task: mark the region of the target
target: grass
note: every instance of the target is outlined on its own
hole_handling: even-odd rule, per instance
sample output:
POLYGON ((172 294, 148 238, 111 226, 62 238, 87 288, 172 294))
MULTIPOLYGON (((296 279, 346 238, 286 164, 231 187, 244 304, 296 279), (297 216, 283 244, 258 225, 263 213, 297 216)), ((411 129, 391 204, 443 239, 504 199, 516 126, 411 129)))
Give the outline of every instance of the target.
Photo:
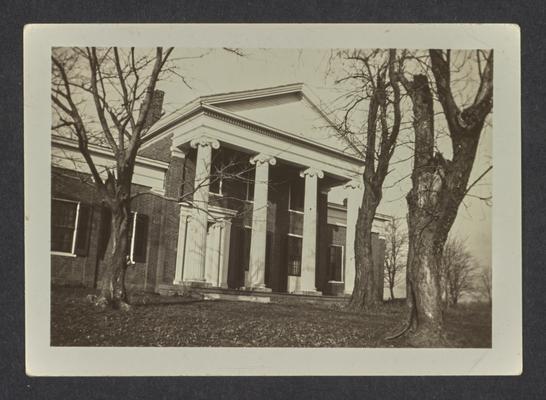
MULTIPOLYGON (((134 304, 130 311, 100 310, 86 301, 86 295, 94 292, 81 288, 53 287, 51 299, 51 346, 58 346, 216 346, 231 347, 235 346, 252 347, 409 347, 404 338, 386 342, 385 336, 396 331, 405 321, 406 315, 403 302, 386 303, 378 312, 364 314, 348 312, 340 307, 306 304, 287 304, 197 300, 189 297, 148 295, 135 297, 134 304)), ((491 315, 489 307, 479 304, 459 306, 446 312, 446 335, 454 347, 491 347, 491 315)))

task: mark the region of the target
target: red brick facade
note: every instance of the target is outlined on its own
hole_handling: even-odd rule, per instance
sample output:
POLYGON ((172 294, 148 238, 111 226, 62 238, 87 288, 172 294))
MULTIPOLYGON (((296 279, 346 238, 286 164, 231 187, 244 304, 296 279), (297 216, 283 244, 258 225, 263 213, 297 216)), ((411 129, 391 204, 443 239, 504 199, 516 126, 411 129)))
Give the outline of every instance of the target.
MULTIPOLYGON (((147 217, 146 262, 137 262, 127 269, 126 283, 129 290, 158 291, 159 285, 173 283, 176 263, 179 222, 180 199, 191 196, 194 174, 195 150, 190 150, 185 156, 171 152, 171 135, 141 150, 139 154, 148 158, 168 162, 169 166, 165 174, 164 194, 154 193, 148 187, 133 185, 132 210, 147 217)), ((89 227, 89 240, 86 254, 79 256, 51 254, 51 276, 54 283, 95 287, 102 269, 101 245, 104 241, 104 211, 93 184, 85 181, 90 178, 70 170, 52 167, 52 197, 77 201, 90 205, 92 211, 89 227)), ((268 225, 265 282, 274 291, 285 291, 287 286, 287 239, 289 231, 296 232, 303 215, 288 212, 288 194, 290 182, 301 185, 301 179, 294 167, 278 165, 271 171, 272 188, 269 192, 268 225)), ((345 212, 344 206, 329 206, 326 194, 320 194, 318 209, 316 288, 326 294, 336 294, 329 281, 331 276, 328 258, 330 245, 345 246, 345 212)), ((240 252, 238 241, 242 241, 241 231, 251 223, 252 204, 241 197, 241 182, 231 182, 224 185, 225 197, 211 196, 211 203, 222 207, 241 210, 241 203, 247 211, 232 219, 231 252, 240 252)), ((229 277, 230 287, 237 287, 244 275, 240 259, 234 256, 229 259, 229 277)), ((383 263, 384 241, 374 234, 373 247, 377 262, 383 263)), ((338 283, 337 291, 343 291, 343 283, 338 283)))

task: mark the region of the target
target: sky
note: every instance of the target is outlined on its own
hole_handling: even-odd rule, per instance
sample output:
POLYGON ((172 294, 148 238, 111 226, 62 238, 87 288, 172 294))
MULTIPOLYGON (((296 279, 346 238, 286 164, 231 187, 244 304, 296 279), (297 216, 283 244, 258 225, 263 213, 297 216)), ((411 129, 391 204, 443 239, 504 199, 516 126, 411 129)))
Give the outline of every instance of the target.
MULTIPOLYGON (((169 77, 159 83, 158 88, 165 91, 164 109, 167 116, 195 98, 202 95, 267 87, 299 82, 305 83, 320 100, 320 106, 333 117, 339 116, 340 98, 347 89, 334 83, 335 78, 343 73, 343 67, 331 61, 332 50, 328 49, 323 50, 305 49, 301 50, 287 49, 239 49, 245 56, 240 56, 222 49, 175 49, 172 55, 173 63, 176 67, 176 74, 169 77)), ((465 240, 467 247, 480 265, 488 268, 491 263, 491 205, 475 197, 467 197, 461 206, 451 233, 458 238, 465 240)), ((412 186, 409 177, 411 170, 411 150, 409 146, 402 145, 396 150, 391 163, 393 167, 384 184, 384 197, 378 211, 405 220, 407 209, 405 196, 412 186)), ((492 129, 488 124, 482 134, 477 156, 470 180, 471 183, 484 172, 492 163, 492 129)), ((488 197, 492 192, 491 172, 482 178, 470 191, 471 196, 488 197)), ((460 102, 474 97, 475 88, 466 84, 467 73, 460 73, 458 84, 462 85, 466 99, 458 98, 460 102)), ((451 156, 445 136, 438 144, 438 149, 447 156, 451 156)), ((443 117, 440 113, 440 105, 436 102, 435 107, 437 127, 442 127, 443 117)), ((400 138, 411 134, 409 128, 400 138)))

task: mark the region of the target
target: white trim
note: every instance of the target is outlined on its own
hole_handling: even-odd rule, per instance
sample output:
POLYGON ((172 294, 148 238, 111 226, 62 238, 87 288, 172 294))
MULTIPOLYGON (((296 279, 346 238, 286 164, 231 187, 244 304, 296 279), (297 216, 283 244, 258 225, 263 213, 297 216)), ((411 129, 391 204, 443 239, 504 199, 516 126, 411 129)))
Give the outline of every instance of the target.
POLYGON ((201 112, 181 122, 174 128, 173 145, 178 146, 187 146, 194 138, 202 136, 205 131, 208 136, 215 138, 228 147, 238 148, 245 152, 254 154, 265 152, 272 155, 278 159, 300 167, 320 169, 329 175, 341 181, 349 180, 361 173, 363 166, 360 162, 349 159, 342 153, 343 157, 330 150, 322 150, 316 146, 307 146, 297 138, 286 139, 286 135, 277 134, 269 130, 256 130, 246 124, 231 123, 232 118, 222 118, 220 113, 215 112, 209 113, 201 112))
MULTIPOLYGON (((75 248, 76 244, 78 227, 79 219, 79 213, 81 201, 72 200, 59 198, 55 197, 52 197, 52 201, 58 201, 67 203, 76 204, 76 213, 74 223, 74 228, 72 240, 71 252, 55 251, 50 250, 50 254, 65 256, 76 257, 75 248)), ((50 219, 51 221, 51 214, 50 219)))
POLYGON ((53 200, 65 202, 74 203, 78 203, 81 201, 73 200, 66 199, 55 197, 50 198, 53 200))
POLYGON ((77 234, 79 222, 79 217, 81 201, 77 203, 75 220, 73 236, 72 249, 72 253, 75 254, 75 250, 77 237, 77 234))
POLYGON ((218 177, 218 192, 214 192, 210 190, 211 185, 210 182, 208 186, 209 188, 209 194, 216 195, 214 196, 222 197, 224 196, 223 191, 223 176, 219 176, 221 177, 218 177))
MULTIPOLYGON (((252 120, 218 107, 216 106, 226 103, 238 102, 271 97, 293 94, 299 95, 301 99, 305 100, 327 123, 331 128, 336 129, 336 125, 328 115, 331 111, 325 109, 319 97, 304 83, 299 82, 284 85, 255 89, 230 92, 201 96, 191 101, 156 124, 144 139, 145 142, 153 142, 159 137, 164 137, 163 133, 170 131, 173 127, 200 109, 210 109, 233 117, 242 121, 250 122, 259 126, 301 139, 302 137, 292 132, 283 131, 279 129, 252 120), (149 140, 146 139, 151 136, 149 140)), ((315 145, 337 153, 342 153, 362 162, 360 157, 340 151, 334 147, 329 146, 325 146, 321 143, 303 138, 303 140, 315 145)))
POLYGON ((50 254, 53 255, 59 256, 72 257, 77 257, 77 255, 73 253, 64 252, 58 251, 50 251, 50 254))
MULTIPOLYGON (((253 190, 250 190, 251 181, 249 178, 246 182, 246 184, 245 189, 246 187, 245 194, 245 201, 250 203, 254 204, 253 195, 253 190), (250 194, 252 194, 252 200, 250 200, 250 194)), ((255 181, 254 184, 255 186, 255 181)))
POLYGON ((136 212, 131 212, 132 216, 132 231, 131 242, 130 247, 129 260, 131 264, 136 264, 134 260, 134 249, 136 230, 137 218, 138 212, 134 211, 136 212))
POLYGON ((289 183, 288 186, 288 212, 292 212, 303 215, 304 213, 304 211, 297 210, 293 209, 291 209, 291 197, 292 199, 291 193, 292 183, 289 183))
POLYGON ((306 145, 323 150, 329 153, 349 159, 360 166, 363 166, 364 162, 362 158, 349 153, 344 152, 334 147, 326 145, 316 141, 308 139, 295 133, 274 127, 254 120, 212 105, 208 105, 203 104, 202 108, 216 113, 225 117, 228 117, 262 129, 273 132, 287 138, 290 138, 306 145))
MULTIPOLYGON (((135 161, 136 164, 140 164, 146 166, 164 170, 167 170, 169 166, 169 163, 137 155, 135 161)), ((75 149, 79 151, 79 148, 77 142, 71 139, 66 138, 54 135, 51 135, 51 141, 54 145, 63 146, 75 149)), ((107 148, 93 144, 89 144, 89 150, 91 154, 95 153, 104 156, 108 158, 114 159, 114 155, 113 155, 111 150, 107 148)))
POLYGON ((286 234, 289 236, 299 238, 303 238, 303 235, 294 234, 289 232, 289 233, 286 234))

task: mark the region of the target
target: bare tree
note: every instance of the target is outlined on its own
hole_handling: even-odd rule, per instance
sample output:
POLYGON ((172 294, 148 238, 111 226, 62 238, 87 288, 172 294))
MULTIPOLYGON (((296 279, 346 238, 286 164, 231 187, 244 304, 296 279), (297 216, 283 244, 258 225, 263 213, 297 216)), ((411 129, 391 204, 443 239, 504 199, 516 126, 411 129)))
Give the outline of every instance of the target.
POLYGON ((440 283, 441 288, 446 307, 457 304, 463 294, 470 294, 475 288, 474 282, 475 280, 475 264, 472 256, 467 250, 464 242, 454 237, 449 237, 443 250, 441 261, 438 265, 439 269, 440 283))
POLYGON ((107 249, 105 266, 99 284, 101 291, 100 304, 110 304, 116 308, 126 308, 125 274, 127 266, 129 217, 130 213, 131 187, 136 157, 144 135, 150 126, 149 115, 157 82, 173 49, 156 48, 152 54, 139 55, 134 49, 102 48, 86 48, 54 49, 52 55, 52 89, 51 98, 58 123, 54 128, 66 127, 77 138, 79 149, 89 168, 96 188, 112 214, 111 235, 107 249), (101 173, 91 154, 89 145, 97 142, 106 144, 115 159, 115 167, 106 169, 106 177, 101 173), (89 96, 94 106, 93 112, 86 107, 89 96), (96 119, 88 117, 92 114, 96 119))
POLYGON ((473 58, 466 61, 478 64, 479 85, 473 100, 463 110, 458 107, 452 90, 451 71, 451 51, 430 50, 428 56, 439 100, 447 123, 452 155, 451 161, 436 151, 433 94, 427 74, 415 74, 412 79, 400 78, 412 101, 414 120, 413 125, 415 133, 414 164, 412 172, 412 188, 407 196, 409 213, 408 218, 409 246, 407 267, 408 305, 411 311, 409 323, 401 334, 409 331, 412 339, 417 345, 433 346, 446 344, 443 329, 440 282, 437 265, 441 262, 443 248, 456 217, 459 206, 473 184, 468 183, 476 155, 477 148, 486 118, 492 109, 493 99, 493 52, 476 51, 473 58))
POLYGON ((407 242, 407 236, 406 232, 402 231, 399 220, 393 219, 388 223, 386 230, 386 240, 385 257, 384 261, 385 265, 385 283, 389 289, 389 290, 391 300, 395 300, 394 289, 402 280, 402 273, 405 269, 405 263, 404 252, 407 242))
POLYGON ((492 303, 492 276, 491 271, 492 270, 488 269, 481 272, 479 276, 479 284, 478 288, 483 297, 488 303, 490 306, 492 303))
POLYGON ((396 146, 401 124, 401 96, 399 78, 399 69, 402 64, 398 58, 396 50, 376 50, 369 51, 356 50, 342 52, 341 57, 350 63, 350 72, 336 82, 340 83, 350 81, 356 88, 345 108, 344 118, 339 130, 350 145, 364 160, 365 166, 363 174, 364 192, 356 223, 355 256, 355 282, 349 308, 356 310, 375 308, 382 300, 383 279, 378 279, 377 269, 383 270, 383 266, 374 264, 372 250, 372 227, 376 212, 382 198, 383 183, 389 171, 389 164, 396 146), (363 128, 352 129, 350 122, 354 113, 360 112, 363 104, 367 104, 367 118, 363 128))

